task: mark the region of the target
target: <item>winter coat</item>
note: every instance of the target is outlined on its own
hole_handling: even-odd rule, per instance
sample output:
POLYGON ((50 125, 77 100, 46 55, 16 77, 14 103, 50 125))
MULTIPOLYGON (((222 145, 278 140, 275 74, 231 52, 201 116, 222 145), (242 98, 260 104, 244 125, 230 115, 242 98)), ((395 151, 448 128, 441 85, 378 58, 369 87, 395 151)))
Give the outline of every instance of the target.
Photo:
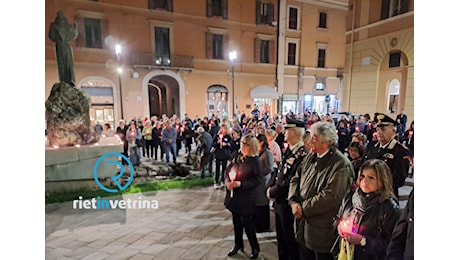
POLYGON ((334 228, 333 223, 342 201, 346 194, 348 193, 353 180, 354 172, 351 162, 339 151, 335 147, 331 147, 325 156, 318 159, 316 153, 311 153, 307 155, 291 180, 289 192, 289 201, 300 203, 304 222, 303 228, 295 230, 300 239, 308 249, 321 253, 329 253, 337 237, 337 233, 334 228))
MULTIPOLYGON (((387 247, 391 238, 395 224, 399 218, 400 214, 399 207, 396 201, 392 198, 388 198, 382 202, 379 202, 380 194, 377 193, 365 194, 359 189, 355 192, 364 198, 365 198, 365 204, 364 211, 357 229, 357 233, 361 234, 366 240, 366 246, 354 245, 354 260, 380 260, 385 258, 387 247)), ((350 192, 343 200, 342 204, 338 213, 339 218, 346 218, 353 209, 352 199, 354 192, 350 192)))
POLYGON ((237 174, 236 175, 235 181, 241 181, 241 187, 233 189, 233 198, 231 198, 231 192, 227 190, 224 204, 227 209, 233 213, 233 212, 243 216, 251 216, 255 214, 256 210, 256 187, 263 182, 263 178, 261 174, 261 162, 259 156, 239 158, 236 161, 229 164, 226 170, 225 178, 227 184, 230 180, 229 174, 231 170, 235 170, 237 174))

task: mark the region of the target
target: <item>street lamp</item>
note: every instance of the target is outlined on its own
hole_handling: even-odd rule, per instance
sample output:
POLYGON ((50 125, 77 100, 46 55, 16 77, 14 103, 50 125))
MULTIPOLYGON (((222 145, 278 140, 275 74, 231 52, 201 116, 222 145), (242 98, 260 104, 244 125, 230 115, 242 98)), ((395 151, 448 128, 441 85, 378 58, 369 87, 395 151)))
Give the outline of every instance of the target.
POLYGON ((229 54, 229 58, 232 64, 232 115, 231 117, 232 119, 235 114, 235 102, 234 85, 234 61, 236 60, 237 56, 237 55, 236 51, 231 51, 229 54))
POLYGON ((122 88, 121 77, 122 69, 120 63, 121 46, 120 44, 116 44, 115 48, 115 52, 116 52, 118 68, 117 67, 118 75, 119 86, 120 96, 120 103, 121 115, 121 119, 124 119, 123 110, 123 103, 122 88))

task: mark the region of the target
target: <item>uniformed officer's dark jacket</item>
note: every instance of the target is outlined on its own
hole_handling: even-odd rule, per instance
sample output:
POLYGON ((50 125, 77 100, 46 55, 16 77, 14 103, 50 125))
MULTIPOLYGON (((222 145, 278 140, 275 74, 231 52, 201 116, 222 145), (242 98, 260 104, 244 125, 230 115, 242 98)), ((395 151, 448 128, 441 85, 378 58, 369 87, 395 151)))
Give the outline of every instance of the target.
POLYGON ((270 182, 270 197, 275 199, 275 203, 287 203, 288 196, 290 183, 291 178, 295 175, 296 170, 308 152, 305 146, 303 145, 293 153, 291 149, 287 149, 286 153, 283 157, 282 165, 278 171, 274 176, 270 182))
POLYGON ((393 190, 395 195, 398 196, 398 188, 404 185, 408 172, 410 166, 409 155, 409 151, 403 146, 393 139, 385 148, 380 148, 380 144, 378 141, 374 143, 370 143, 364 160, 375 159, 380 159, 386 162, 392 172, 393 182, 393 190))

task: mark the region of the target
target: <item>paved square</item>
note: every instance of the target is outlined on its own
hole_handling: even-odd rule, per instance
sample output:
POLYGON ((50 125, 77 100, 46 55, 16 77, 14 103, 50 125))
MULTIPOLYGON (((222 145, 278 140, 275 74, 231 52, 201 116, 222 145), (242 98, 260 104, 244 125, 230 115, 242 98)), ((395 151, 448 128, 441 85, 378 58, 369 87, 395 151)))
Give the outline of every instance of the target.
MULTIPOLYGON (((233 229, 230 212, 223 205, 225 191, 209 187, 203 188, 182 189, 125 195, 124 200, 130 199, 157 200, 159 205, 158 209, 90 209, 72 209, 72 202, 59 203, 46 205, 46 259, 195 259, 248 259, 250 255, 250 245, 244 235, 245 252, 228 258, 227 253, 233 246, 233 229)), ((257 234, 261 249, 258 259, 277 259, 277 252, 274 214, 271 210, 271 232, 257 234)), ((118 196, 111 199, 123 199, 118 196)))

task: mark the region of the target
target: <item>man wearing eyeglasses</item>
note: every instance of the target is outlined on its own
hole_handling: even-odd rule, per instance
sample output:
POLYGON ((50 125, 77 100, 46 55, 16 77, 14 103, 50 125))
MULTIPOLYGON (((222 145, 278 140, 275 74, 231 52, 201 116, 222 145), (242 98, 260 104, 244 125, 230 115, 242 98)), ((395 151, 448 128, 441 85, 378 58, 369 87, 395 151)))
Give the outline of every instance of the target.
POLYGON ((395 140, 397 122, 387 115, 380 113, 375 113, 374 121, 377 123, 377 142, 368 144, 368 149, 366 154, 364 160, 375 159, 380 159, 386 162, 392 172, 393 182, 393 191, 398 199, 398 189, 404 185, 410 166, 410 162, 409 151, 395 140))

